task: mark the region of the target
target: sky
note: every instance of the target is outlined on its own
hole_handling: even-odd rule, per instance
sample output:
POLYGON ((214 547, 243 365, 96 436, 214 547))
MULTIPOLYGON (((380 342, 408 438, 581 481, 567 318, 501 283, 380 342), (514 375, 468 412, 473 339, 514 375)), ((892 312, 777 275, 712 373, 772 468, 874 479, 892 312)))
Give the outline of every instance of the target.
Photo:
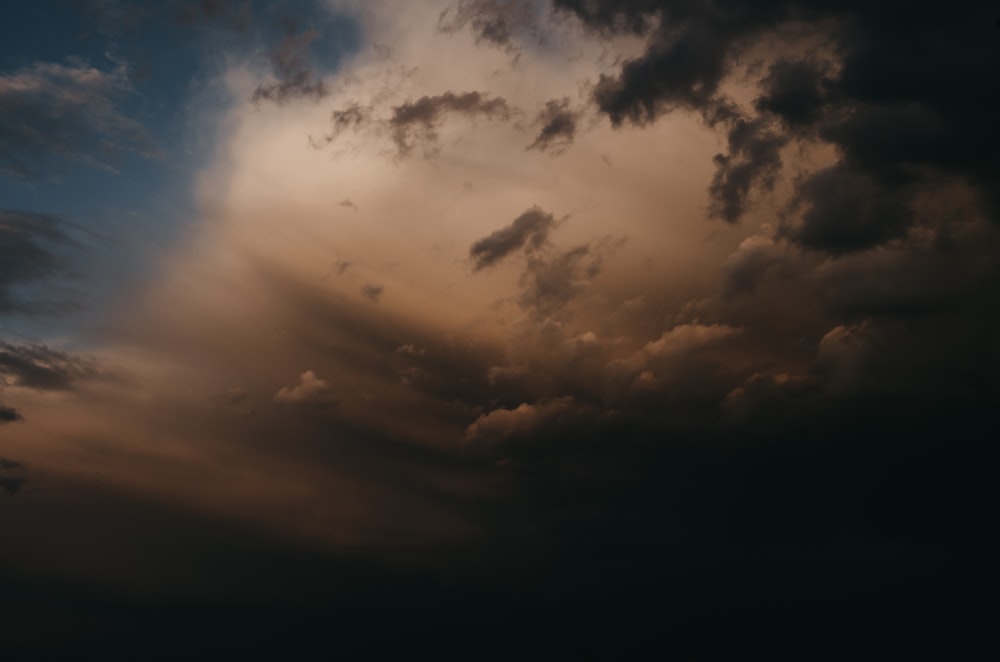
POLYGON ((962 0, 934 12, 896 1, 761 0, 166 0, 50 0, 4 7, 0 30, 0 580, 4 640, 17 650, 61 652, 93 645, 131 650, 290 651, 322 646, 454 645, 467 655, 653 650, 666 659, 744 659, 753 651, 838 659, 960 646, 977 623, 965 591, 978 582, 991 481, 985 475, 998 401, 1000 248, 1000 10, 994 2, 962 0))

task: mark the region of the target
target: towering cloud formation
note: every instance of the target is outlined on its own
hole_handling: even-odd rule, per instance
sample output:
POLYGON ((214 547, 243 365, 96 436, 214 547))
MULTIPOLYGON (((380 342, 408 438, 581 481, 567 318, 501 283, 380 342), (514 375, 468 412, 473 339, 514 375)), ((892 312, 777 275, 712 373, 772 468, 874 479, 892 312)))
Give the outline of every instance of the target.
MULTIPOLYGON (((896 3, 765 0, 434 0, 411 2, 308 3, 305 19, 254 43, 259 60, 223 53, 224 71, 202 73, 216 97, 203 109, 212 138, 182 238, 142 266, 127 300, 101 307, 97 323, 45 334, 41 311, 59 310, 51 285, 68 276, 75 227, 53 215, 10 211, 0 214, 0 315, 27 323, 26 339, 0 341, 0 431, 2 487, 12 498, 18 545, 0 545, 0 569, 37 581, 72 575, 105 597, 124 586, 145 600, 164 595, 241 600, 248 590, 301 629, 384 611, 412 587, 420 602, 399 620, 432 632, 511 617, 546 596, 528 628, 566 621, 565 632, 614 632, 613 650, 638 630, 654 633, 667 658, 736 658, 710 646, 721 626, 739 646, 777 621, 813 646, 844 638, 843 617, 862 613, 880 628, 891 613, 910 637, 937 604, 958 604, 940 584, 982 530, 985 480, 977 476, 1000 391, 997 149, 995 65, 1000 44, 984 2, 930 14, 896 3), (348 14, 365 40, 344 59, 323 26, 328 5, 348 14), (92 531, 71 564, 53 552, 52 536, 66 523, 92 531), (435 612, 423 600, 441 593, 448 606, 435 612), (345 554, 366 559, 361 573, 345 554)), ((103 77, 74 62, 65 72, 25 66, 3 79, 20 106, 64 113, 61 92, 14 93, 35 79, 65 78, 87 116, 58 125, 91 140, 117 134, 120 107, 91 98, 103 77)), ((191 22, 221 21, 254 36, 266 3, 186 3, 191 22)), ((20 138, 24 160, 83 157, 58 141, 20 138)))

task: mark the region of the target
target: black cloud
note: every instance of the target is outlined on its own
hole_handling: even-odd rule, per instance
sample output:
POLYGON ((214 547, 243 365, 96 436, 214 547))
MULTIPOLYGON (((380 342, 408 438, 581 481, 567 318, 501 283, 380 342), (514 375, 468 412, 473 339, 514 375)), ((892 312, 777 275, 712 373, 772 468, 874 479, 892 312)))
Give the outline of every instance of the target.
POLYGON ((909 11, 892 3, 806 1, 749 3, 740 0, 680 2, 668 0, 644 0, 639 2, 555 0, 556 7, 600 33, 629 32, 647 36, 646 52, 623 63, 617 75, 603 75, 594 88, 593 102, 616 125, 644 125, 675 109, 699 112, 708 124, 728 127, 731 153, 716 158, 720 168, 712 185, 711 213, 733 223, 744 214, 750 191, 770 188, 781 167, 778 150, 790 138, 831 146, 840 157, 833 169, 799 179, 796 197, 808 214, 799 230, 785 235, 809 249, 837 254, 867 249, 903 235, 913 223, 913 209, 920 193, 960 181, 977 193, 980 212, 1000 222, 1000 198, 992 183, 1000 179, 1000 129, 990 110, 1000 105, 1000 87, 985 83, 995 77, 996 39, 988 27, 989 2, 971 2, 952 12, 909 11), (794 22, 810 46, 801 57, 777 57, 759 83, 759 94, 754 103, 758 119, 728 112, 720 118, 718 109, 732 104, 723 91, 723 82, 734 72, 748 49, 773 39, 794 22), (733 141, 733 132, 767 124, 768 118, 779 120, 787 135, 770 129, 750 141, 733 141), (853 187, 850 203, 840 203, 830 188, 853 187), (817 48, 836 59, 830 62, 817 55, 817 48))

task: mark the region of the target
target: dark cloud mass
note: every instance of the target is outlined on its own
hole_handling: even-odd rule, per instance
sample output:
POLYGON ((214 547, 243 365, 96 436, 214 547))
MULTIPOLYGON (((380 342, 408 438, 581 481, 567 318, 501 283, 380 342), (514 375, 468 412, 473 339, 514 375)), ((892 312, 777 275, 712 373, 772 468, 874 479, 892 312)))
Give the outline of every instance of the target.
POLYGON ((0 424, 12 423, 13 422, 22 421, 23 417, 16 409, 6 406, 0 405, 0 424))
POLYGON ((536 122, 541 128, 535 140, 528 148, 529 150, 536 149, 543 152, 547 151, 557 154, 568 148, 572 143, 577 131, 578 114, 571 109, 569 99, 565 98, 561 100, 552 100, 547 102, 545 107, 538 115, 536 122))
POLYGON ((520 215, 509 225, 476 242, 470 247, 469 254, 474 263, 473 268, 477 271, 493 265, 508 256, 522 249, 532 252, 538 251, 546 245, 550 233, 557 223, 555 217, 536 206, 527 210, 520 215))
POLYGON ((512 112, 504 99, 475 91, 457 94, 450 92, 434 96, 425 96, 413 101, 395 107, 388 123, 392 138, 397 147, 400 156, 407 156, 417 144, 424 143, 432 153, 438 137, 436 130, 443 119, 449 115, 460 115, 469 117, 482 116, 488 119, 508 119, 512 112))
POLYGON ((790 238, 813 250, 835 253, 860 250, 900 237, 910 226, 918 192, 960 180, 977 191, 981 212, 1000 222, 996 191, 1000 134, 990 114, 1000 101, 998 86, 986 82, 994 79, 998 47, 995 35, 988 30, 989 2, 969 2, 945 12, 910 11, 896 3, 763 2, 679 2, 649 0, 641 2, 555 0, 557 8, 581 19, 585 25, 605 33, 625 31, 647 35, 646 52, 624 63, 617 75, 603 75, 595 86, 593 100, 617 127, 627 123, 642 126, 674 110, 698 111, 708 123, 729 126, 729 153, 716 158, 719 169, 711 188, 711 213, 733 223, 745 213, 748 194, 754 189, 770 189, 781 166, 780 148, 791 137, 832 146, 840 157, 835 167, 797 180, 797 199, 810 209, 790 238), (757 118, 719 117, 718 108, 730 104, 722 87, 749 49, 781 39, 781 31, 794 23, 805 32, 806 54, 798 58, 779 56, 761 80, 756 102, 757 118), (824 206, 850 188, 852 200, 828 211, 824 206), (764 127, 771 116, 781 121, 789 136, 764 127), (814 54, 816 48, 837 58, 835 64, 814 54), (746 136, 749 127, 760 129, 752 139, 746 136))
POLYGON ((64 391, 73 389, 78 381, 91 379, 112 377, 112 372, 91 358, 53 349, 41 344, 13 344, 0 340, 0 383, 9 386, 13 385, 40 390, 60 390, 64 391))
MULTIPOLYGON (((0 638, 4 651, 63 659, 90 650, 170 657, 248 652, 283 659, 454 648, 462 658, 733 660, 964 659, 990 623, 979 594, 991 567, 996 413, 1000 408, 1000 45, 994 2, 966 0, 938 9, 895 0, 441 0, 438 4, 351 0, 309 6, 356 13, 367 43, 337 71, 319 67, 320 19, 279 25, 286 38, 268 54, 274 77, 251 94, 256 103, 288 104, 281 113, 245 102, 254 85, 240 62, 224 79, 243 92, 222 114, 220 145, 192 186, 204 226, 163 256, 135 294, 77 336, 66 330, 43 341, 0 340, 0 452, 0 491, 0 567, 0 638), (334 157, 301 144, 304 134, 326 130, 313 147, 352 137, 334 157), (70 349, 95 345, 95 359, 70 349)), ((127 77, 69 61, 22 67, 0 77, 0 171, 24 180, 61 158, 107 163, 116 150, 142 150, 141 131, 117 110, 127 77)), ((0 210, 0 315, 30 325, 62 305, 52 290, 71 270, 75 226, 55 216, 0 210)), ((187 0, 170 4, 184 26, 221 23, 252 35, 263 10, 287 3, 187 0)))

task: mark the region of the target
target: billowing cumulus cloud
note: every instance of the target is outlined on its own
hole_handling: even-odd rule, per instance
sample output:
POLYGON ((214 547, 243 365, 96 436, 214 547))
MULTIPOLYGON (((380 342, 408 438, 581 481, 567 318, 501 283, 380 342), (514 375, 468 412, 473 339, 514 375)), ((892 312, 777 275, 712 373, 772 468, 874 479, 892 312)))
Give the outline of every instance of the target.
POLYGON ((274 397, 275 402, 302 405, 328 405, 333 404, 333 390, 331 384, 325 380, 318 378, 312 370, 308 370, 299 375, 299 383, 293 386, 284 387, 278 390, 274 397))

